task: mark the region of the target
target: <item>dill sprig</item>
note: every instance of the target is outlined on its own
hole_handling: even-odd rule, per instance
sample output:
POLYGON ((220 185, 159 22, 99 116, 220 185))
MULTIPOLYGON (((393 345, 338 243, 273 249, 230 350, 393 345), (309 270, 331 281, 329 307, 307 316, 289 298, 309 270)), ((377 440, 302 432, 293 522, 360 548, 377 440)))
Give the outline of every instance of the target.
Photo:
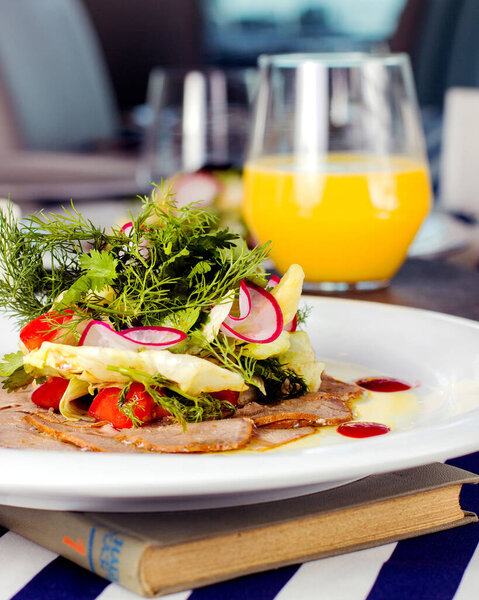
POLYGON ((46 215, 42 213, 28 217, 23 223, 17 221, 10 206, 0 213, 0 305, 22 324, 51 309, 56 298, 70 287, 82 274, 80 259, 84 254, 83 246, 92 240, 102 245, 104 232, 82 217, 72 206, 71 210, 65 209, 63 215, 46 215))
POLYGON ((297 326, 301 326, 305 324, 311 312, 312 308, 311 306, 307 305, 306 306, 300 307, 298 309, 296 314, 297 322, 297 326))

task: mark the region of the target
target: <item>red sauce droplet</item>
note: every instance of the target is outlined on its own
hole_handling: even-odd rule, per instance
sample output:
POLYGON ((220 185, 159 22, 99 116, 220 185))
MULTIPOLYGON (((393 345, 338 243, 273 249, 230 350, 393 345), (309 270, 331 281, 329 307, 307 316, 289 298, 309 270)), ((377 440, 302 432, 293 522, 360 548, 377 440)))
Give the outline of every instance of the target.
POLYGON ((356 384, 368 390, 376 392, 396 392, 403 391, 411 389, 411 385, 405 383, 391 378, 365 378, 357 381, 356 384))
POLYGON ((347 437, 356 438, 363 438, 386 434, 390 431, 390 428, 384 424, 371 422, 345 422, 337 428, 338 433, 347 437))

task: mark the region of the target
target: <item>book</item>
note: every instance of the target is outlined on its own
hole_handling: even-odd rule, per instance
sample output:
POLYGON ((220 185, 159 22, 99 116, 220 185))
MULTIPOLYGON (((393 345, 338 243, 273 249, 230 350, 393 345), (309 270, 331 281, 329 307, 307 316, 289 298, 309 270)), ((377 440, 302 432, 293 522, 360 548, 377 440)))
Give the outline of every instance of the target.
POLYGON ((153 596, 197 587, 255 572, 370 547, 477 521, 477 515, 461 510, 459 495, 463 483, 479 483, 479 476, 448 465, 434 464, 369 477, 332 489, 291 499, 237 507, 156 513, 101 513, 67 512, 0 506, 0 524, 60 554, 86 568, 139 594, 153 596))

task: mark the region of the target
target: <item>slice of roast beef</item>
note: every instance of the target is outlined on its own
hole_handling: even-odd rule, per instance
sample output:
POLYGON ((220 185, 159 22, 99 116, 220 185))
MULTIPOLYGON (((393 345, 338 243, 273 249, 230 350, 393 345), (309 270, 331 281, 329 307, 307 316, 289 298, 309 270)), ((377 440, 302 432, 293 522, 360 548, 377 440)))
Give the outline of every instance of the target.
MULTIPOLYGON (((25 392, 21 392, 9 394, 3 390, 0 390, 0 447, 18 449, 63 450, 65 445, 61 441, 50 438, 46 438, 30 425, 24 421, 25 415, 29 412, 33 412, 37 407, 31 402, 29 393, 25 392)), ((67 448, 67 450, 75 450, 73 446, 67 448)))
POLYGON ((88 424, 81 426, 77 424, 71 424, 59 418, 55 419, 55 415, 44 415, 38 414, 26 414, 24 417, 25 422, 34 427, 40 432, 46 435, 62 442, 64 446, 72 445, 84 450, 99 452, 139 452, 141 450, 131 445, 125 444, 114 436, 119 432, 110 426, 102 424, 100 427, 92 427, 88 424))
POLYGON ((267 427, 258 427, 254 429, 253 436, 251 440, 246 447, 246 450, 263 451, 287 444, 293 441, 310 435, 316 432, 318 430, 313 427, 297 427, 293 429, 274 429, 267 427))
POLYGON ((251 402, 238 410, 236 415, 252 418, 256 427, 265 427, 281 429, 286 429, 300 427, 334 425, 352 419, 353 415, 348 401, 361 396, 364 392, 360 387, 354 384, 345 383, 323 374, 320 389, 316 392, 310 392, 297 398, 283 400, 265 405, 257 402, 251 402))
POLYGON ((359 386, 353 383, 342 382, 324 373, 322 375, 320 389, 319 387, 319 392, 329 397, 345 401, 352 400, 358 398, 364 394, 364 390, 359 386))
POLYGON ((65 444, 58 440, 51 438, 47 438, 42 435, 28 423, 24 421, 25 413, 18 411, 4 409, 0 411, 0 446, 5 448, 20 449, 61 450, 65 449, 70 450, 74 450, 73 446, 64 449, 65 444))
POLYGON ((116 438, 132 444, 140 448, 155 452, 176 453, 213 452, 232 450, 244 447, 251 439, 253 427, 253 422, 246 418, 233 418, 214 421, 207 421, 188 424, 185 431, 181 425, 164 425, 148 426, 135 429, 123 430, 117 434, 116 438))
POLYGON ((352 419, 352 411, 346 402, 332 398, 325 397, 319 392, 311 392, 297 398, 284 400, 273 404, 265 405, 253 402, 237 411, 237 416, 250 417, 258 427, 265 426, 284 429, 294 427, 334 425, 352 419))

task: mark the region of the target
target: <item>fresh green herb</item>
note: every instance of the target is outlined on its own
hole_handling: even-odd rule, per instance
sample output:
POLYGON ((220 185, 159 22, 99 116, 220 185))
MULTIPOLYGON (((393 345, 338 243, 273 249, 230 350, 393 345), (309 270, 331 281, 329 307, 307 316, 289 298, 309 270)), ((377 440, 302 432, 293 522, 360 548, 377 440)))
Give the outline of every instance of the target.
POLYGON ((283 398, 292 398, 300 396, 307 392, 307 386, 303 378, 294 371, 286 368, 282 365, 277 357, 269 357, 271 358, 256 361, 254 374, 262 378, 266 392, 266 396, 259 399, 263 404, 283 398))
POLYGON ((257 385, 254 380, 256 360, 250 357, 244 356, 242 346, 237 344, 235 340, 219 333, 215 339, 210 342, 207 341, 201 331, 197 330, 190 333, 190 343, 198 345, 194 348, 194 353, 201 357, 215 359, 220 365, 233 372, 239 373, 248 384, 257 385))
POLYGON ((306 306, 298 308, 296 315, 297 321, 297 325, 300 326, 304 324, 307 320, 309 316, 311 311, 311 307, 309 306, 306 306))
POLYGON ((197 322, 200 316, 200 310, 199 306, 194 308, 179 310, 164 317, 161 322, 161 326, 178 329, 184 332, 188 332, 197 322))
POLYGON ((61 294, 69 289, 82 274, 80 259, 84 254, 83 245, 93 241, 95 249, 106 245, 103 231, 84 219, 72 206, 71 210, 64 209, 64 213, 60 215, 46 215, 42 213, 28 217, 24 222, 18 222, 10 206, 0 213, 0 304, 22 324, 31 320, 52 308, 55 301, 61 294))
POLYGON ((23 368, 23 352, 19 351, 15 353, 9 353, 3 356, 0 363, 0 376, 4 377, 8 377, 20 368, 23 368))
POLYGON ((32 383, 34 379, 31 374, 26 373, 26 372, 22 366, 7 377, 2 381, 2 388, 9 392, 14 392, 26 387, 27 386, 32 383))
POLYGON ((33 381, 33 377, 24 370, 23 363, 23 353, 19 351, 17 352, 4 355, 0 364, 0 376, 5 378, 2 382, 2 388, 10 392, 16 391, 28 385, 33 381))
POLYGON ((119 261, 112 256, 110 252, 104 250, 100 252, 97 250, 92 249, 89 254, 85 254, 80 257, 78 262, 80 267, 84 273, 72 284, 62 297, 57 306, 67 307, 82 301, 86 297, 101 293, 114 282, 117 276, 116 267, 119 261))
POLYGON ((138 405, 138 401, 134 397, 128 399, 127 395, 131 387, 131 382, 127 382, 122 388, 119 394, 118 401, 118 406, 121 412, 127 417, 131 420, 134 427, 140 426, 144 422, 136 416, 134 408, 138 405))

